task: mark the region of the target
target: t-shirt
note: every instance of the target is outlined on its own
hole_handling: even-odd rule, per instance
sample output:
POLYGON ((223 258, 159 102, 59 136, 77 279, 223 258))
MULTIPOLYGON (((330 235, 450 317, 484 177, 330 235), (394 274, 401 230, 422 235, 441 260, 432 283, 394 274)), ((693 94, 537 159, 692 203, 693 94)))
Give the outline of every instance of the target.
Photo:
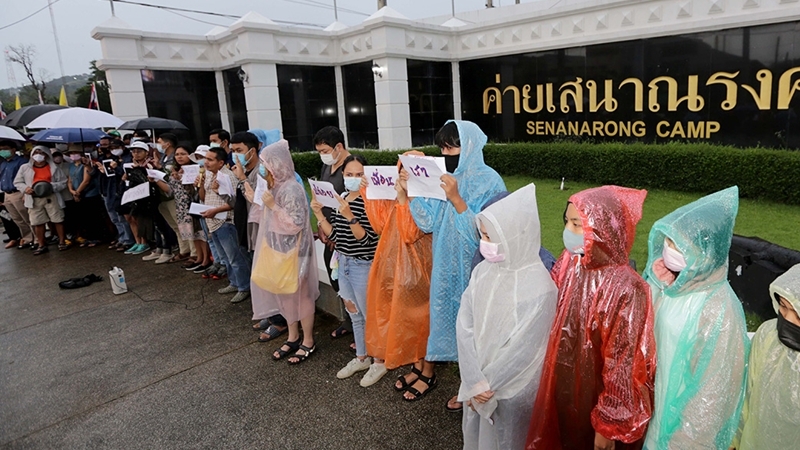
MULTIPOLYGON (((330 182, 337 193, 341 194, 345 192, 343 169, 344 169, 344 165, 340 166, 336 171, 332 172, 331 171, 332 166, 328 165, 323 165, 321 172, 320 179, 322 181, 330 182)), ((331 220, 331 216, 334 211, 332 208, 324 207, 323 206, 322 211, 327 220, 332 223, 331 220)))
POLYGON ((42 167, 33 166, 34 174, 32 185, 35 185, 36 183, 41 181, 52 182, 52 175, 50 166, 49 164, 42 167))
POLYGON ((336 211, 333 212, 329 221, 332 227, 332 231, 328 238, 335 242, 336 250, 343 255, 358 259, 372 261, 374 257, 378 242, 378 237, 370 224, 367 216, 363 197, 359 196, 354 200, 348 203, 354 216, 365 231, 365 236, 360 240, 355 237, 351 227, 347 220, 336 211))

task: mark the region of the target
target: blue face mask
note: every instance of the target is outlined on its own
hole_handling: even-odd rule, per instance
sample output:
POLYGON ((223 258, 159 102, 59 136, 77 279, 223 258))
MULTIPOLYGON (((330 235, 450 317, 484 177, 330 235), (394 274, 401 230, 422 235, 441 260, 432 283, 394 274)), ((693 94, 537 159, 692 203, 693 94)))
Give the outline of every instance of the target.
POLYGON ((244 168, 249 162, 249 158, 246 158, 246 154, 234 153, 233 152, 234 162, 241 164, 244 168))
POLYGON ((570 253, 575 254, 584 254, 584 237, 583 233, 576 233, 572 232, 565 227, 562 234, 565 247, 570 253))
POLYGON ((261 165, 260 167, 259 165, 259 174, 262 178, 266 179, 267 175, 267 172, 265 166, 261 165))
POLYGON ((344 177, 344 181, 345 189, 350 192, 355 192, 359 191, 361 182, 361 177, 344 177))
POLYGON ((203 159, 199 159, 197 163, 200 167, 203 167, 204 165, 205 160, 203 159))
POLYGON ((5 159, 10 159, 12 154, 13 153, 9 150, 0 150, 0 157, 1 157, 5 159))

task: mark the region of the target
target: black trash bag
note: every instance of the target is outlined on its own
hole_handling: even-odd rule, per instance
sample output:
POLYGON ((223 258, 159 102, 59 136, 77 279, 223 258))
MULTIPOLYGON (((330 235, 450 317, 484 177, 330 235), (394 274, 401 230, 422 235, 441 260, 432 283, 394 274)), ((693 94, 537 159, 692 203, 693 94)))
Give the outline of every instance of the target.
POLYGON ((73 289, 85 287, 90 285, 95 282, 101 281, 103 277, 91 274, 81 278, 74 278, 60 282, 59 283, 59 287, 63 289, 73 289))

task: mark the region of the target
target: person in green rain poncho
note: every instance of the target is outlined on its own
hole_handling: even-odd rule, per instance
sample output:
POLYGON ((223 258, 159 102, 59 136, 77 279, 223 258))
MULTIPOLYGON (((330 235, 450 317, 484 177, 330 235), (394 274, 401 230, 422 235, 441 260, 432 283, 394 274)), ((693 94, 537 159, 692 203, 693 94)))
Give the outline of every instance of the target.
POLYGON ((655 332, 658 367, 656 373, 654 414, 645 440, 645 449, 728 449, 736 432, 743 400, 749 344, 742 305, 727 281, 728 257, 738 205, 738 188, 734 186, 679 208, 656 222, 649 235, 649 258, 643 276, 650 285, 655 309, 655 332))
POLYGON ((778 318, 764 322, 758 329, 753 339, 748 370, 747 392, 737 438, 732 447, 739 450, 790 449, 800 448, 800 264, 797 264, 771 283, 770 292, 778 318))

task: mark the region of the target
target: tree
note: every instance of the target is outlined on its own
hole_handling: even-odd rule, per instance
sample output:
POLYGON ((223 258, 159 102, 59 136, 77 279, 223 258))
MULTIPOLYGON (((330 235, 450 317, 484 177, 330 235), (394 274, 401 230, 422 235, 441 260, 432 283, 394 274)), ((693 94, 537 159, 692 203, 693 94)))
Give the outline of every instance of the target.
POLYGON ((32 45, 19 44, 18 46, 6 46, 6 59, 23 67, 27 78, 33 89, 39 93, 44 98, 46 86, 45 79, 49 77, 47 71, 43 69, 38 69, 38 82, 37 79, 37 73, 34 68, 34 63, 36 55, 36 47, 32 45))
POLYGON ((76 106, 83 107, 88 107, 91 94, 91 86, 94 81, 96 88, 100 110, 110 113, 112 112, 108 84, 106 80, 105 72, 97 68, 95 59, 90 62, 90 68, 91 74, 86 84, 75 91, 76 106))

